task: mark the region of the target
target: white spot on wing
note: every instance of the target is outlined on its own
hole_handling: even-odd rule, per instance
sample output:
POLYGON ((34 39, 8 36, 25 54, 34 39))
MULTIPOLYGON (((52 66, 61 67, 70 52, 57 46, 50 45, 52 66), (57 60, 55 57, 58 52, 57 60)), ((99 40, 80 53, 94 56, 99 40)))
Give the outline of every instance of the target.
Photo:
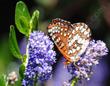
POLYGON ((84 35, 86 35, 90 32, 86 31, 85 30, 84 35))
POLYGON ((73 29, 72 33, 74 34, 75 32, 73 29))
POLYGON ((80 27, 76 27, 75 30, 77 31, 79 28, 80 27))
POLYGON ((81 31, 83 28, 83 26, 81 26, 80 29, 81 31))
POLYGON ((76 49, 76 50, 80 50, 80 49, 79 45, 76 49))

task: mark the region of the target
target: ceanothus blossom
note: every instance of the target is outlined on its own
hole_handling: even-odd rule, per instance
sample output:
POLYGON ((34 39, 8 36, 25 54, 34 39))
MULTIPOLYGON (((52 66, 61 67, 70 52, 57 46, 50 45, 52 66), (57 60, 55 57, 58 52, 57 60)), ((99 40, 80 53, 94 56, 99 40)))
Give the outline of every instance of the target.
POLYGON ((52 66, 56 61, 55 62, 56 58, 55 59, 56 54, 55 51, 53 49, 53 44, 51 40, 50 40, 48 36, 46 36, 43 32, 37 31, 35 31, 31 33, 29 38, 28 45, 28 55, 29 55, 25 71, 24 76, 25 74, 25 77, 22 82, 22 85, 25 86, 33 86, 33 82, 34 83, 36 78, 41 81, 48 80, 50 77, 51 79, 52 73, 52 66))
POLYGON ((88 81, 93 73, 92 67, 95 65, 99 64, 99 62, 100 58, 108 53, 108 48, 107 48, 105 43, 103 41, 97 40, 98 41, 93 40, 91 41, 90 42, 84 53, 80 56, 80 60, 78 62, 69 64, 67 67, 67 68, 70 74, 71 73, 74 79, 74 77, 76 77, 80 79, 86 78, 88 81))

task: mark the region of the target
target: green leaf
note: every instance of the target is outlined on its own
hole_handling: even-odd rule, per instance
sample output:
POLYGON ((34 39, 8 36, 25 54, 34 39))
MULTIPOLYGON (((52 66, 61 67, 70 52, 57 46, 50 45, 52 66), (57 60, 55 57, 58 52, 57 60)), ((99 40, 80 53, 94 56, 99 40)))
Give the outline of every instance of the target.
POLYGON ((7 86, 6 77, 4 74, 1 74, 0 77, 0 86, 7 86))
POLYGON ((21 65, 19 69, 19 73, 22 80, 24 77, 25 68, 25 64, 24 63, 22 64, 21 65))
POLYGON ((27 55, 25 53, 23 56, 23 61, 21 62, 26 63, 27 57, 27 55))
POLYGON ((29 36, 29 30, 30 28, 29 23, 31 18, 27 7, 24 2, 20 1, 18 3, 17 1, 15 12, 15 21, 17 29, 23 34, 27 36, 29 36))
POLYGON ((10 27, 9 40, 9 47, 13 55, 19 59, 23 60, 22 59, 22 54, 21 56, 20 52, 16 38, 15 29, 14 31, 14 26, 12 24, 10 27))
POLYGON ((24 75, 26 64, 27 55, 24 54, 23 56, 23 60, 21 66, 20 64, 19 73, 22 80, 24 77, 24 75))
POLYGON ((36 9, 33 13, 32 17, 30 21, 30 27, 31 31, 32 29, 36 29, 38 27, 39 19, 39 11, 37 10, 36 9))

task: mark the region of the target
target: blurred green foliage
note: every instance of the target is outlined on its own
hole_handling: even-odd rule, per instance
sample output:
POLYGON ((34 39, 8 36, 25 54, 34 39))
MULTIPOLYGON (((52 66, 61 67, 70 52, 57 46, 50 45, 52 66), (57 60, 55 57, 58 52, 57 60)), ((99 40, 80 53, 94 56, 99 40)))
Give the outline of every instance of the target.
POLYGON ((1 76, 0 74, 0 86, 7 86, 6 75, 2 74, 1 76))
POLYGON ((11 61, 13 60, 11 55, 9 51, 8 40, 8 39, 9 38, 5 37, 1 39, 0 46, 0 75, 2 73, 6 73, 6 70, 11 61))

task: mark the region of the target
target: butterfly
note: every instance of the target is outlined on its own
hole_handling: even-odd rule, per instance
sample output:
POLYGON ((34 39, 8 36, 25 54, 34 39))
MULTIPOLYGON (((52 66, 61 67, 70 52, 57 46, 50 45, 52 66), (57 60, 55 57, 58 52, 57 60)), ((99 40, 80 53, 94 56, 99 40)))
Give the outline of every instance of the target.
POLYGON ((72 24, 68 21, 58 18, 54 19, 53 19, 51 23, 48 26, 48 32, 54 42, 58 49, 67 61, 67 62, 71 63, 72 62, 76 62, 80 59, 80 55, 82 55, 86 49, 89 43, 91 34, 90 29, 85 23, 76 23, 72 24))

